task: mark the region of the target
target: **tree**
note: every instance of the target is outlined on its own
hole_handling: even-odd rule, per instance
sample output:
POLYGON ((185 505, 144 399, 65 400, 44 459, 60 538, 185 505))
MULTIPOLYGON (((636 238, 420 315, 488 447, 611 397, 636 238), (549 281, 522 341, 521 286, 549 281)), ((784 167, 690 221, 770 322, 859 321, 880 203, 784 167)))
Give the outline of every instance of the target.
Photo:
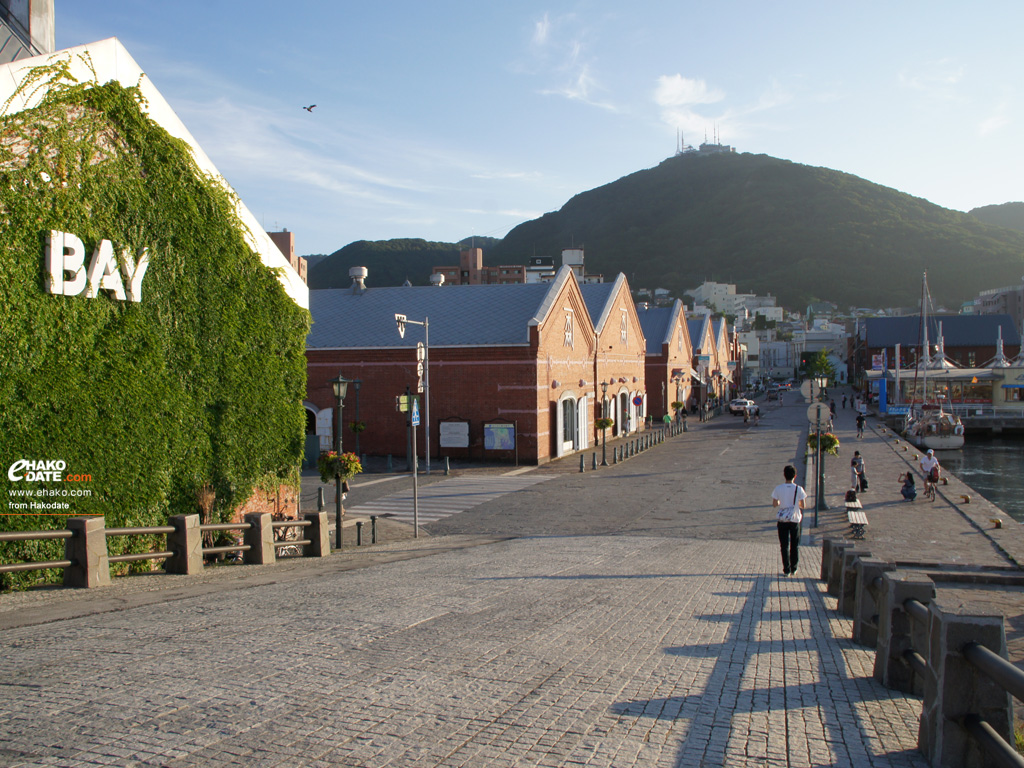
POLYGON ((829 358, 829 353, 827 349, 823 349, 811 356, 806 358, 803 366, 806 376, 810 378, 826 378, 830 380, 834 379, 836 375, 835 368, 829 358))

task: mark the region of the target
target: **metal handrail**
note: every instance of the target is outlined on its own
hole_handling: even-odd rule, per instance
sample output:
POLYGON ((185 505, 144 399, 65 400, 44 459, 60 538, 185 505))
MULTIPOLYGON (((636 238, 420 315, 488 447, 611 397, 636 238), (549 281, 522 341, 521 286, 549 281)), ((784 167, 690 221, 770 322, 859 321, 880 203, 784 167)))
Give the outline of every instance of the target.
POLYGON ((162 552, 155 552, 115 555, 108 556, 108 563, 117 563, 169 558, 176 554, 172 551, 164 551, 162 552))
POLYGON ((242 522, 244 523, 229 523, 203 524, 199 526, 201 532, 231 531, 232 530, 248 530, 252 527, 251 523, 242 522))
POLYGON ((1017 699, 1024 701, 1024 672, 1008 661, 988 648, 974 641, 966 643, 961 652, 967 660, 1017 699))
POLYGON ((987 756, 993 759, 997 765, 1007 768, 1024 768, 1024 758, 996 732, 994 728, 979 715, 975 714, 970 714, 961 719, 961 724, 981 745, 987 756))
POLYGON ((62 530, 42 531, 26 531, 6 532, 0 533, 0 542, 7 542, 33 540, 62 539, 73 538, 73 531, 61 529, 62 530))
POLYGON ((133 527, 113 528, 105 529, 106 536, 141 535, 152 535, 173 533, 177 530, 172 526, 151 526, 147 527, 133 527))
POLYGON ((252 545, 226 545, 222 546, 203 548, 202 551, 203 555, 224 553, 233 552, 245 552, 250 551, 252 545))
POLYGON ((308 539, 300 539, 298 540, 285 540, 275 541, 274 544, 275 549, 293 546, 309 546, 312 542, 308 539))
POLYGON ((271 525, 273 529, 295 527, 306 527, 312 525, 312 521, 303 519, 305 520, 289 520, 273 521, 271 525))
POLYGON ((912 598, 908 598, 903 603, 904 609, 915 619, 923 623, 927 622, 929 614, 927 606, 919 601, 912 598))
POLYGON ((42 561, 3 565, 0 565, 0 573, 9 573, 34 570, 41 570, 53 568, 67 568, 75 565, 75 561, 69 560, 61 560, 59 561, 42 561))

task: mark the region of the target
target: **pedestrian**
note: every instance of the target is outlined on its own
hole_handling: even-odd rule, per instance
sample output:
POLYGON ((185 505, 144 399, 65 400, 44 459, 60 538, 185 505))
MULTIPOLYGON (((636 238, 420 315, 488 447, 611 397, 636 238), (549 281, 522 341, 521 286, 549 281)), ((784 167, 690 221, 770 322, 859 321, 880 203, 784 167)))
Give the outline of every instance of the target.
POLYGON ((806 491, 795 482, 796 470, 793 465, 785 465, 783 472, 785 482, 776 486, 772 493, 773 507, 776 511, 776 518, 783 568, 783 575, 788 576, 797 573, 799 554, 799 544, 801 532, 802 512, 807 495, 806 491))
POLYGON ((866 491, 868 486, 865 469, 865 463, 863 458, 859 451, 855 451, 852 463, 855 473, 855 482, 854 487, 860 492, 866 491))
POLYGON ((842 407, 845 411, 846 408, 847 402, 847 396, 845 393, 842 398, 842 407))
POLYGON ((858 413, 856 418, 857 434, 857 438, 863 438, 864 430, 866 419, 863 413, 858 413))
POLYGON ((830 402, 830 415, 834 420, 836 413, 836 404, 833 398, 830 402))
POLYGON ((903 482, 900 491, 905 501, 914 501, 917 493, 913 472, 908 471, 897 479, 903 482))
POLYGON ((928 449, 927 453, 920 461, 920 468, 925 476, 924 491, 925 495, 930 497, 933 502, 935 499, 934 490, 940 479, 940 465, 938 459, 935 457, 933 449, 928 449))

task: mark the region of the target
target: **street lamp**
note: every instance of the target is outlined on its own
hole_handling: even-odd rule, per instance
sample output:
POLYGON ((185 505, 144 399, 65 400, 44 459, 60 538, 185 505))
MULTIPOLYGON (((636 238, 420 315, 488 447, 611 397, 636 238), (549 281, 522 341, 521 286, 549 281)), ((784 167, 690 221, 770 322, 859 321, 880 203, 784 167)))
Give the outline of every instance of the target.
MULTIPOLYGON (((352 381, 347 379, 339 372, 338 378, 329 380, 336 399, 338 408, 337 427, 335 434, 335 449, 339 459, 342 452, 343 403, 347 393, 348 384, 352 381)), ((340 474, 340 470, 336 470, 336 549, 342 549, 342 482, 340 474)))
MULTIPOLYGON (((600 386, 602 391, 602 419, 607 419, 607 397, 608 381, 602 381, 600 386)), ((607 427, 602 427, 602 461, 601 466, 608 466, 606 455, 606 437, 607 427)))
MULTIPOLYGON (((406 319, 406 315, 396 313, 395 318, 400 337, 404 339, 406 325, 415 325, 424 327, 425 336, 422 351, 422 361, 419 356, 421 348, 417 344, 417 367, 420 374, 417 391, 425 394, 425 426, 424 430, 425 448, 426 474, 430 475, 430 395, 429 372, 429 318, 425 317, 423 322, 406 319), (422 363, 422 371, 420 372, 420 363, 422 363)), ((414 453, 417 446, 413 446, 414 453)))
POLYGON ((360 427, 360 394, 361 380, 357 379, 352 382, 355 386, 356 398, 356 411, 355 420, 356 424, 355 435, 355 441, 356 445, 355 452, 357 456, 361 456, 360 449, 360 440, 359 435, 362 430, 360 427))

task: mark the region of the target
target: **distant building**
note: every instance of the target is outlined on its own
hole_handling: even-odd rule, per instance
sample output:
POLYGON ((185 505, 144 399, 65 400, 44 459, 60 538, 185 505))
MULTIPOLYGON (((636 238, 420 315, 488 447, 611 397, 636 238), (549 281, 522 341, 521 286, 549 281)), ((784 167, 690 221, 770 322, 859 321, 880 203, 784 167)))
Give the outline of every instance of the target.
POLYGON ((1015 325, 1019 330, 1024 322, 1024 278, 1022 284, 1015 286, 1010 286, 982 291, 973 302, 972 314, 1007 314, 1013 319, 1015 325))
POLYGON ((500 265, 486 268, 483 263, 483 251, 479 248, 470 248, 460 252, 460 264, 456 266, 435 266, 432 274, 443 275, 445 284, 467 285, 521 284, 527 282, 527 273, 524 265, 500 265))
POLYGON ((285 229, 280 232, 267 232, 271 239, 289 262, 292 267, 298 274, 304 283, 308 283, 307 277, 308 273, 308 267, 306 259, 295 254, 294 239, 294 234, 285 229))
POLYGON ((549 282, 554 279, 556 269, 554 263, 554 257, 548 256, 536 256, 530 258, 526 266, 526 283, 531 284, 543 282, 549 282))

